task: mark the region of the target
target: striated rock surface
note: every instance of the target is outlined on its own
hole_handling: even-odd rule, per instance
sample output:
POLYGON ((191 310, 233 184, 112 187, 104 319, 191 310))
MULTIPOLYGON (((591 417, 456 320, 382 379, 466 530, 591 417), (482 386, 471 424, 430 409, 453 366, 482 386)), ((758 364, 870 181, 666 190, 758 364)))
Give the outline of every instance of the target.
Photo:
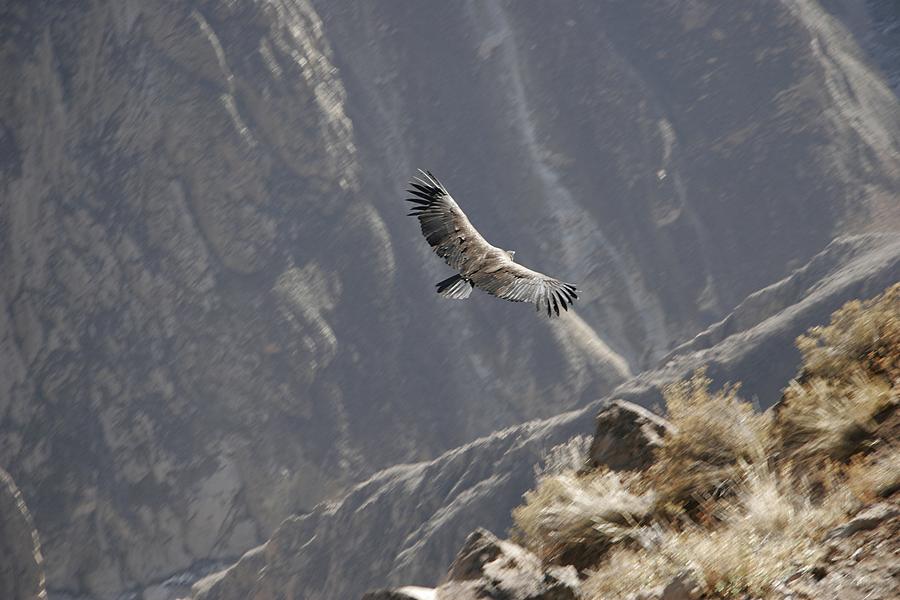
POLYGON ((0 467, 0 596, 6 600, 46 600, 44 565, 39 536, 29 511, 16 484, 7 472, 0 467))
POLYGON ((886 521, 892 519, 900 514, 900 509, 895 505, 887 503, 880 503, 871 506, 858 513, 849 521, 845 524, 832 530, 826 535, 826 539, 843 538, 852 536, 858 532, 874 529, 886 521))
MULTIPOLYGON (((344 90, 334 76, 320 22, 307 4, 241 8, 234 4, 127 2, 85 4, 14 2, 3 8, 2 79, 18 83, 0 92, 4 139, 0 210, 0 305, 0 461, 10 465, 43 535, 49 588, 109 598, 209 558, 234 557, 260 541, 289 512, 311 506, 338 489, 360 464, 348 443, 342 456, 328 443, 351 435, 339 389, 323 373, 337 357, 333 321, 341 296, 340 263, 315 233, 327 226, 347 231, 358 241, 378 246, 378 222, 361 221, 352 127, 342 109, 344 90)), ((379 258, 362 259, 359 271, 379 269, 379 258)))
MULTIPOLYGON (((389 464, 424 460, 510 425, 583 407, 719 318, 747 294, 787 275, 841 234, 896 230, 900 216, 895 194, 900 180, 900 110, 882 69, 860 44, 875 22, 831 13, 816 0, 760 1, 737 10, 701 0, 539 4, 500 2, 381 4, 309 0, 55 3, 11 0, 0 17, 0 77, 0 131, 0 463, 10 467, 42 533, 50 589, 107 598, 158 583, 201 562, 233 558, 266 539, 286 516, 307 511, 389 464), (430 286, 447 271, 426 248, 400 201, 403 182, 418 165, 431 168, 451 187, 481 231, 531 265, 576 282, 583 291, 576 314, 550 324, 527 309, 478 296, 464 303, 440 302, 430 286)), ((505 434, 491 456, 537 457, 547 439, 520 447, 505 434)), ((498 505, 509 506, 529 478, 500 475, 498 505)), ((785 308, 781 299, 747 311, 747 322, 785 308)), ((469 467, 458 463, 443 492, 469 467)), ((469 473, 476 481, 493 467, 487 463, 469 473)), ((841 2, 865 14, 869 3, 841 2)))
MULTIPOLYGON (((596 401, 577 411, 508 429, 451 451, 429 462, 395 467, 380 472, 336 502, 325 504, 306 515, 291 517, 281 524, 269 541, 214 578, 214 583, 194 588, 194 600, 265 599, 276 590, 295 589, 302 583, 306 600, 360 597, 366 590, 403 585, 435 585, 470 531, 482 526, 504 532, 510 525, 510 512, 534 484, 534 466, 551 447, 594 430, 596 413, 610 406, 609 401, 596 401)), ((658 369, 650 370, 620 386, 609 397, 648 407, 661 402, 661 386, 687 377, 697 368, 707 364, 718 385, 730 381, 742 381, 742 389, 770 401, 781 396, 777 389, 770 393, 773 380, 788 381, 801 362, 793 344, 797 334, 822 321, 849 299, 872 296, 896 281, 900 268, 900 235, 872 235, 838 240, 813 261, 829 265, 801 284, 797 279, 813 271, 807 266, 759 293, 756 325, 733 333, 711 347, 686 352, 658 369)))

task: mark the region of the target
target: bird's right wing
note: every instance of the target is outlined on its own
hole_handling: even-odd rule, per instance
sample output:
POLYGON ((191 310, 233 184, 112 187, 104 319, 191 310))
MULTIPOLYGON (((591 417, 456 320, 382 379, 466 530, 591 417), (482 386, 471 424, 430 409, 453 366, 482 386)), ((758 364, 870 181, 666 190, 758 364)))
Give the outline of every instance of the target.
POLYGON ((418 217, 423 235, 436 254, 445 260, 448 265, 459 272, 465 272, 467 264, 484 256, 493 249, 469 221, 465 214, 440 182, 430 172, 419 169, 421 175, 411 179, 409 192, 415 197, 406 199, 414 205, 408 215, 418 217))
POLYGON ((495 296, 509 301, 534 303, 539 310, 545 307, 548 317, 560 314, 560 309, 567 310, 577 297, 577 289, 574 285, 563 282, 523 266, 505 257, 499 257, 492 260, 493 264, 472 274, 471 279, 473 285, 495 296))

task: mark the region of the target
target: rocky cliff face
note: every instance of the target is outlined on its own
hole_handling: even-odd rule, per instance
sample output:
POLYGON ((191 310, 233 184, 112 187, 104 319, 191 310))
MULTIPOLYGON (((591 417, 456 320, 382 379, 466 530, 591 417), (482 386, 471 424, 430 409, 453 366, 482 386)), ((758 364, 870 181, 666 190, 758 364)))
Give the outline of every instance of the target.
MULTIPOLYGON (((0 458, 20 484, 44 539, 50 588, 108 598, 206 560, 232 557, 265 539, 287 514, 307 511, 351 482, 393 463, 425 459, 502 427, 583 405, 654 362, 755 290, 787 274, 841 233, 896 228, 900 125, 896 97, 845 21, 812 0, 759 2, 736 11, 710 2, 612 1, 601 5, 492 3, 382 5, 284 0, 264 2, 100 2, 88 6, 20 1, 3 8, 0 71, 8 84, 0 92, 0 458), (528 264, 578 283, 584 292, 575 317, 549 324, 525 309, 477 297, 465 303, 438 302, 429 285, 446 274, 400 206, 402 184, 417 165, 441 175, 481 231, 528 264)), ((853 27, 871 27, 864 9, 853 27)))

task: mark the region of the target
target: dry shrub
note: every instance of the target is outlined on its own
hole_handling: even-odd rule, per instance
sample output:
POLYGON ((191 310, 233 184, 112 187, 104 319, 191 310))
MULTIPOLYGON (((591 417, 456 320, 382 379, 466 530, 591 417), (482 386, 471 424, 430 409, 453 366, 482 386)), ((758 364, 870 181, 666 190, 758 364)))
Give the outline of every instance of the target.
POLYGON ((784 394, 784 407, 777 416, 775 431, 777 442, 786 460, 803 463, 823 457, 845 460, 861 449, 865 441, 872 438, 878 428, 878 417, 897 403, 897 395, 886 381, 858 372, 849 383, 816 377, 801 385, 796 380, 790 383, 784 394))
POLYGON ((851 462, 846 472, 848 488, 858 497, 866 501, 872 501, 889 496, 900 490, 900 445, 895 441, 886 445, 874 453, 866 455, 861 455, 851 462))
POLYGON ((588 455, 592 437, 584 435, 578 435, 565 442, 554 446, 543 454, 540 463, 534 467, 536 480, 566 473, 579 471, 588 467, 588 455))
POLYGON ((525 495, 525 504, 513 510, 514 534, 518 541, 533 551, 545 561, 584 568, 596 563, 610 545, 635 538, 640 523, 646 519, 653 500, 652 495, 636 495, 626 489, 621 476, 614 472, 602 470, 580 475, 575 473, 561 474, 543 478, 535 489, 525 495))
POLYGON ((851 301, 834 313, 828 326, 812 328, 796 341, 803 357, 803 364, 800 376, 789 384, 781 403, 776 407, 773 438, 783 460, 791 460, 799 464, 813 463, 822 458, 845 460, 879 437, 879 423, 886 419, 900 402, 900 284, 896 284, 881 295, 865 302, 851 301))
POLYGON ((744 476, 735 487, 733 497, 719 502, 717 526, 712 529, 696 525, 663 528, 657 544, 643 549, 626 548, 613 550, 606 561, 590 574, 585 586, 585 598, 601 600, 626 597, 648 587, 664 583, 680 573, 689 572, 706 593, 725 598, 766 596, 784 578, 799 569, 812 566, 821 557, 818 542, 825 532, 842 521, 854 506, 854 499, 840 486, 831 486, 825 500, 815 505, 811 504, 807 492, 793 484, 788 485, 765 466, 744 464, 744 476))
POLYGON ((850 301, 833 314, 829 325, 824 327, 814 327, 797 339, 797 346, 803 357, 803 371, 799 380, 816 377, 842 381, 850 380, 860 369, 873 376, 881 376, 894 385, 900 380, 900 282, 889 288, 882 294, 868 301, 850 301))
POLYGON ((660 506, 677 512, 684 508, 696 507, 702 500, 725 496, 739 474, 741 462, 753 463, 765 459, 769 416, 756 413, 750 404, 739 399, 737 386, 727 386, 715 392, 709 390, 711 381, 701 369, 689 380, 669 385, 664 392, 668 418, 676 429, 656 452, 656 462, 647 472, 646 481, 659 495, 660 506))

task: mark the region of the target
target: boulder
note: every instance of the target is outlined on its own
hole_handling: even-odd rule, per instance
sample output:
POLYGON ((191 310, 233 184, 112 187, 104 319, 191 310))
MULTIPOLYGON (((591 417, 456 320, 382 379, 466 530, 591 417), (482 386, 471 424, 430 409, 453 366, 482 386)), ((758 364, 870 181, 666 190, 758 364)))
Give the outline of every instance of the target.
POLYGON ((499 539, 485 529, 478 529, 470 534, 449 570, 447 583, 436 589, 438 599, 474 598, 495 598, 499 600, 573 600, 578 597, 579 581, 577 573, 572 566, 563 567, 543 565, 536 555, 514 543, 499 539))
POLYGON ((631 596, 629 600, 695 600, 701 596, 700 587, 694 577, 690 573, 684 572, 675 576, 668 582, 637 593, 631 596))
POLYGON ((662 444, 663 437, 674 428, 667 420, 636 404, 620 399, 610 401, 597 417, 595 434, 589 450, 589 463, 592 468, 603 465, 614 471, 644 469, 652 463, 654 450, 662 444))
POLYGON ((825 538, 830 539, 843 538, 851 536, 860 531, 871 530, 878 526, 883 522, 899 515, 900 511, 897 506, 887 503, 878 503, 859 512, 851 519, 846 523, 833 529, 826 534, 825 538))
POLYGON ((461 581, 480 578, 486 564, 495 560, 502 552, 499 540, 485 529, 479 528, 470 534, 451 566, 447 578, 452 581, 461 581))
POLYGON ((408 586, 394 590, 382 590, 366 593, 361 600, 437 600, 436 590, 432 588, 428 588, 415 586, 408 586))

